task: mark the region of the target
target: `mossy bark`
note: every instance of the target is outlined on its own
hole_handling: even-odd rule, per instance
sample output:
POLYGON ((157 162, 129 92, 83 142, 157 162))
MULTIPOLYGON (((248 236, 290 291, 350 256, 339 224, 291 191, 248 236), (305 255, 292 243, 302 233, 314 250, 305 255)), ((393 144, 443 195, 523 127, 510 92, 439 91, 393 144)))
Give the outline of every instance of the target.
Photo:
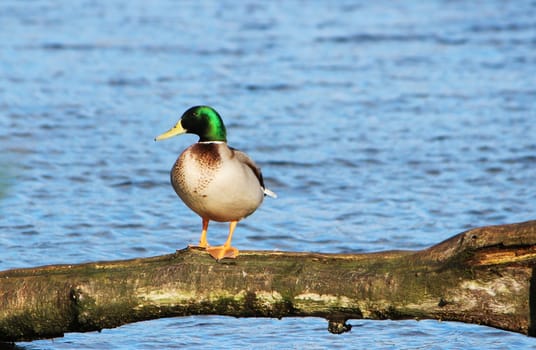
POLYGON ((58 337, 67 332, 94 331, 148 319, 194 315, 226 315, 238 317, 260 317, 317 316, 329 319, 329 331, 337 333, 349 330, 348 319, 439 319, 481 324, 530 335, 535 335, 536 291, 534 267, 536 263, 536 220, 523 223, 479 228, 462 233, 431 248, 420 251, 393 251, 364 254, 328 254, 252 251, 243 251, 237 259, 217 262, 201 250, 185 249, 172 254, 150 258, 74 265, 60 265, 0 272, 0 341, 17 341, 58 337))

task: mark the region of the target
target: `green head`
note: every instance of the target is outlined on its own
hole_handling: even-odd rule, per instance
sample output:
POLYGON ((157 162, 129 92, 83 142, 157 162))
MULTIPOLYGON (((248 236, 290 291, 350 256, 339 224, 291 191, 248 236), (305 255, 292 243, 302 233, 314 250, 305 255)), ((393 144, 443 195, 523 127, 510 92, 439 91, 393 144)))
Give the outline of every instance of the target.
POLYGON ((185 111, 181 118, 171 129, 155 138, 155 141, 166 139, 184 133, 192 133, 197 135, 200 137, 199 142, 208 141, 222 141, 226 142, 226 130, 220 115, 212 108, 208 106, 194 106, 185 111))

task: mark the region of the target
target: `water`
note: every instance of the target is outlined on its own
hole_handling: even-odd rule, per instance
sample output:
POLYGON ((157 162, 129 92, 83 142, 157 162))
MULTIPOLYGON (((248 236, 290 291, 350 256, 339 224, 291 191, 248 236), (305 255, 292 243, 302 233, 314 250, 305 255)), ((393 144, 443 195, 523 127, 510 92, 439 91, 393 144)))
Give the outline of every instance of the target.
MULTIPOLYGON (((110 260, 166 254, 198 240, 201 221, 180 202, 169 185, 168 172, 178 153, 196 138, 186 136, 156 144, 153 137, 169 128, 186 108, 196 104, 214 105, 226 122, 230 144, 249 153, 262 166, 267 185, 279 194, 238 226, 233 243, 241 249, 257 249, 334 252, 365 252, 389 249, 422 249, 471 227, 535 219, 536 117, 536 4, 530 1, 502 2, 415 1, 395 2, 256 2, 92 1, 60 4, 46 0, 33 2, 1 1, 0 6, 0 254, 0 269, 101 260, 110 260)), ((485 327, 433 321, 352 321, 353 332, 338 336, 326 333, 327 322, 320 319, 237 319, 213 316, 157 320, 89 334, 68 334, 65 338, 17 344, 24 349, 112 348, 117 349, 208 348, 336 348, 536 348, 534 339, 485 327)), ((208 232, 212 243, 224 242, 227 225, 212 223, 208 232)))

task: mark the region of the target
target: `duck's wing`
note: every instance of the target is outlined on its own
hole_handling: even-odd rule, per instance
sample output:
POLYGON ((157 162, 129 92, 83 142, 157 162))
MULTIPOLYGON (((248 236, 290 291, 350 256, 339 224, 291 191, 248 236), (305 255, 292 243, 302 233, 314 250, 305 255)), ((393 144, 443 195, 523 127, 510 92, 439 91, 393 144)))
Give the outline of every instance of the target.
POLYGON ((256 176, 259 181, 260 185, 263 190, 264 194, 273 198, 277 198, 277 196, 274 192, 269 189, 265 187, 263 178, 261 170, 251 158, 245 153, 241 151, 231 147, 229 147, 233 153, 236 158, 241 162, 247 165, 253 172, 256 176))

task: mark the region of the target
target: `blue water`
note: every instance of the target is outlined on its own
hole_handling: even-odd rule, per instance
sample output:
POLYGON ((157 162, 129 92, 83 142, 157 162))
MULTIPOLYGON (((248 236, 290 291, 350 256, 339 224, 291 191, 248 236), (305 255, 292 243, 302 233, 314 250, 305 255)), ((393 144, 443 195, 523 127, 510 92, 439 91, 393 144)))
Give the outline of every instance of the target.
MULTIPOLYGON (((471 227, 535 219, 536 117, 536 3, 532 1, 369 1, 260 2, 218 1, 86 1, 72 2, 3 0, 0 9, 0 269, 101 260, 111 260, 167 254, 198 240, 201 221, 178 200, 169 183, 169 170, 179 152, 197 139, 190 135, 155 144, 152 138, 172 126, 186 108, 200 103, 214 106, 225 119, 230 144, 249 153, 262 168, 267 185, 279 194, 278 200, 267 200, 256 213, 239 224, 233 242, 240 249, 256 249, 333 252, 365 252, 390 249, 422 249, 471 227)), ((209 316, 158 320, 129 325, 100 333, 68 334, 64 338, 17 344, 24 349, 86 349, 239 348, 283 349, 362 348, 379 349, 536 348, 536 339, 481 326, 431 321, 352 321, 353 332, 337 336, 327 333, 327 322, 320 319, 239 319, 209 316)), ((225 241, 227 225, 211 223, 208 237, 213 244, 225 241)))

